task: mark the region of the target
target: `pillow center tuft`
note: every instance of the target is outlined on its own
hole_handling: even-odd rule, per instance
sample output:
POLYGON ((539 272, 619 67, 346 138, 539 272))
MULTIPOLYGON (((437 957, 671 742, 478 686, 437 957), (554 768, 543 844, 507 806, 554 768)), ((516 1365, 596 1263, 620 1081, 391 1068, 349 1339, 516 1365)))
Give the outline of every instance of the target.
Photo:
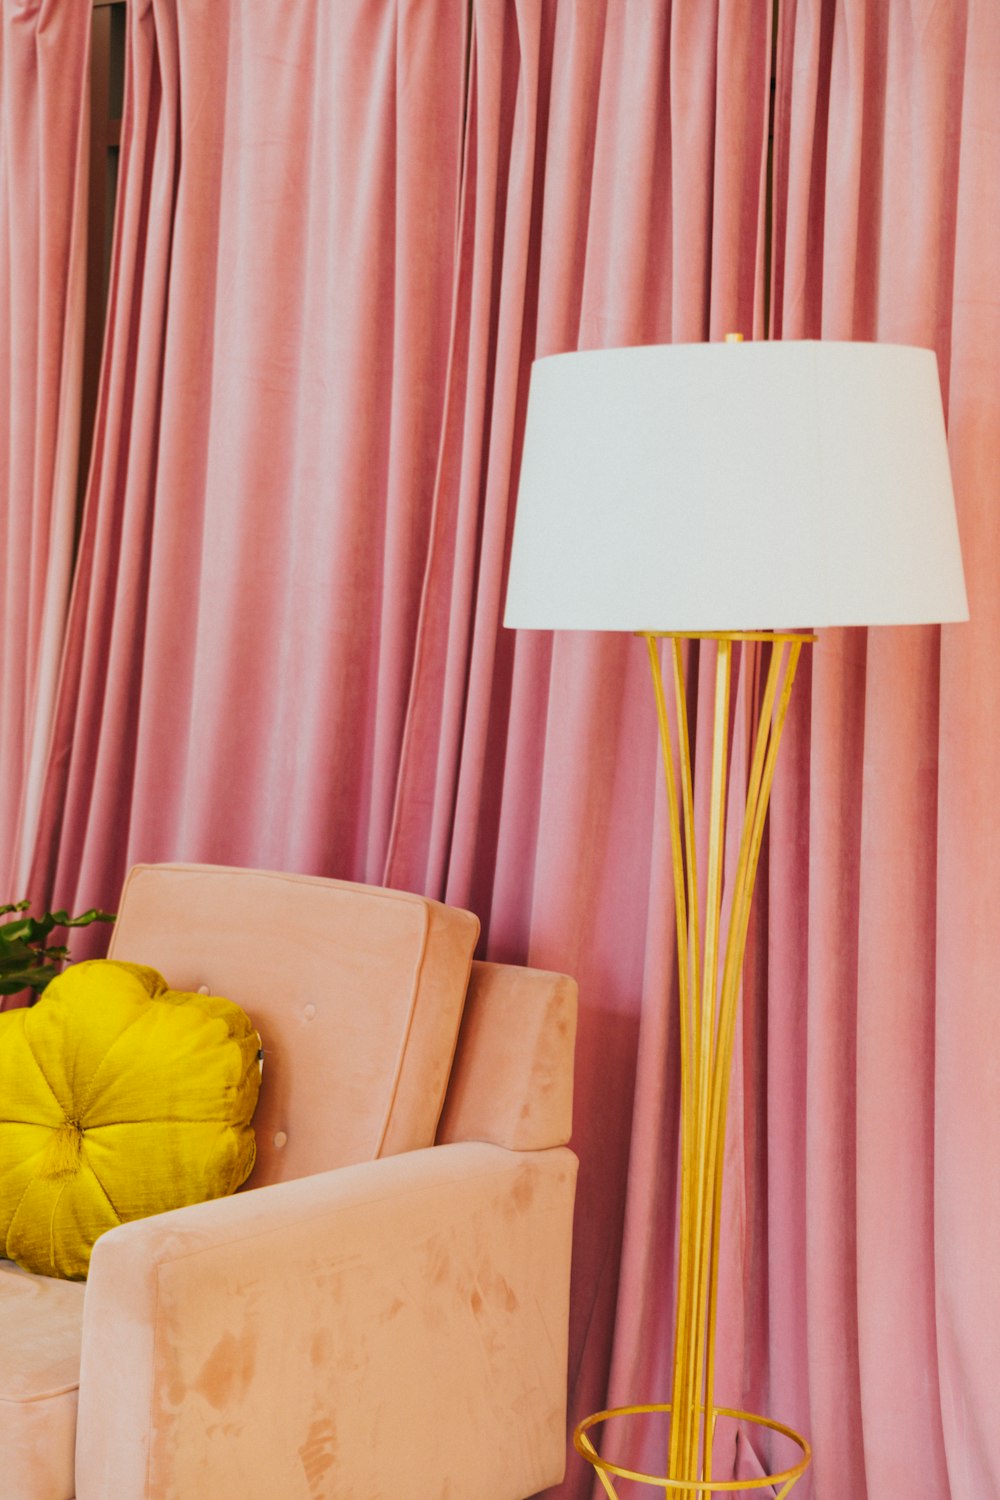
POLYGON ((55 1131, 46 1150, 39 1174, 42 1179, 49 1180, 72 1177, 79 1171, 83 1140, 83 1130, 77 1121, 68 1121, 55 1131))

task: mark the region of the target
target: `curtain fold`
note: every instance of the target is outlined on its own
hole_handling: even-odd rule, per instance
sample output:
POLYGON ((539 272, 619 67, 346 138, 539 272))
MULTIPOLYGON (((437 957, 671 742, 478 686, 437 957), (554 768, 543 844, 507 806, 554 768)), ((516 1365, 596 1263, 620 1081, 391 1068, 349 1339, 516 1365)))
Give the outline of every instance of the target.
POLYGON ((76 506, 85 299, 90 17, 88 6, 59 4, 59 0, 4 0, 0 8, 0 622, 0 901, 23 896, 33 841, 53 707, 69 585, 76 506))
MULTIPOLYGON (((477 910, 487 955, 573 972, 582 986, 574 1143, 581 1158, 573 1284, 570 1369, 573 1420, 608 1402, 660 1398, 669 1381, 676 1133, 676 1029, 669 857, 652 691, 643 644, 618 637, 505 631, 500 624, 531 360, 563 350, 761 332, 770 7, 657 1, 641 5, 479 0, 473 6, 473 45, 455 317, 430 549, 386 879, 477 910)), ((633 1431, 623 1450, 637 1463, 660 1464, 660 1433, 633 1431)), ((563 1497, 590 1494, 593 1473, 571 1452, 563 1497)), ((742 1274, 728 1267, 723 1296, 744 1322, 742 1274)), ((738 1129, 731 1160, 734 1204, 741 1170, 738 1129)), ((725 1366, 742 1390, 742 1348, 725 1366)), ((697 680, 705 705, 710 673, 697 680)))
POLYGON ((195 6, 169 0, 130 3, 125 113, 108 332, 91 477, 32 889, 67 903, 112 903, 129 862, 180 857, 378 879, 384 859, 422 578, 449 325, 464 91, 464 0, 276 6, 257 0, 195 6))
POLYGON ((776 132, 774 332, 779 336, 869 339, 934 347, 943 383, 972 623, 952 627, 824 633, 814 651, 811 682, 798 703, 772 811, 768 997, 773 1159, 767 1227, 772 1287, 785 1289, 771 1322, 770 1377, 775 1402, 813 1438, 815 1496, 916 1494, 971 1500, 1000 1490, 1000 1470, 987 1416, 1000 1338, 1000 1298, 991 1268, 1000 1250, 1000 1195, 986 1167, 1000 1132, 995 985, 1000 949, 983 897, 994 885, 1000 782, 989 747, 997 730, 997 696, 988 688, 987 644, 997 639, 995 479, 1000 433, 996 232, 1000 159, 996 81, 1000 74, 1000 15, 990 6, 782 1, 776 132), (780 1157, 799 1127, 799 1147, 786 1166, 780 1157))
MULTIPOLYGON (((0 305, 4 501, 0 867, 32 852, 31 893, 70 906, 113 903, 129 862, 176 858, 292 869, 406 886, 478 911, 487 956, 573 972, 581 983, 575 1145, 581 1157, 571 1320, 571 1418, 619 1401, 666 1399, 670 1375, 677 1103, 676 1010, 669 855, 652 694, 643 646, 621 637, 503 631, 501 617, 530 364, 541 353, 763 333, 771 0, 420 0, 349 0, 276 7, 263 0, 131 0, 118 212, 94 453, 44 784, 40 783, 71 541, 81 273, 79 228, 87 6, 4 2, 0 115, 0 286, 18 290, 0 305)), ((787 1421, 813 1438, 815 1464, 795 1495, 981 1500, 1000 1489, 988 1408, 1000 1335, 1000 1196, 988 1168, 1000 1148, 996 921, 999 707, 988 676, 1000 613, 995 577, 1000 420, 996 227, 1000 220, 1000 17, 986 0, 780 0, 770 301, 773 337, 876 338, 938 349, 973 622, 943 630, 825 632, 800 670, 782 749, 751 934, 727 1140, 718 1396, 787 1421)), ((635 1428, 610 1448, 640 1468, 663 1464, 662 1433, 635 1428)), ((711 652, 690 656, 692 728, 710 723, 711 652)), ((561 1500, 601 1494, 588 1467, 571 1454, 561 1500)), ((756 1455, 738 1448, 731 1468, 751 1473, 756 1455)))

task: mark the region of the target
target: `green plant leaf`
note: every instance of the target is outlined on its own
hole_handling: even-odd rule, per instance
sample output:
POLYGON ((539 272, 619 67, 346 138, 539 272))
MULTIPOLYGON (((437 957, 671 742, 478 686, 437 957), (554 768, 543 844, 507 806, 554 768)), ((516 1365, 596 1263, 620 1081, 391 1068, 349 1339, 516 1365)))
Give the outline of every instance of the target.
POLYGON ((22 914, 28 911, 29 902, 21 901, 0 908, 0 915, 19 914, 17 918, 0 924, 0 995, 11 995, 29 989, 38 993, 61 971, 62 963, 69 955, 69 948, 61 944, 47 945, 46 938, 56 927, 83 927, 99 921, 114 922, 115 915, 93 908, 73 918, 64 910, 45 913, 37 918, 22 914))
POLYGON ((116 913, 107 913, 99 909, 91 909, 76 917, 70 917, 66 911, 62 910, 46 914, 42 921, 47 924, 46 931, 55 926, 74 927, 88 926, 97 921, 112 922, 116 921, 116 913))
POLYGON ((8 995, 19 993, 25 989, 42 991, 59 970, 53 964, 22 969, 12 976, 0 976, 0 994, 8 995))

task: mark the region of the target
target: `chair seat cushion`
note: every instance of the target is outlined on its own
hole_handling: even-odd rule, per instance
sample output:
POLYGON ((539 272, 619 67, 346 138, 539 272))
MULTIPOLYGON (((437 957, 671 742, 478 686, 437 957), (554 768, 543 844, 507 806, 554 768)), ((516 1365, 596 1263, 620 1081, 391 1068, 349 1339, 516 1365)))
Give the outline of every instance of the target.
POLYGON ((0 1253, 38 1274, 82 1279, 87 1273, 92 1247, 99 1235, 121 1223, 231 1193, 246 1179, 255 1158, 251 1123, 259 1086, 259 1037, 242 1009, 222 997, 172 992, 158 972, 147 967, 96 960, 75 965, 53 980, 36 1006, 0 1014, 0 1253))
POLYGON ((0 1492, 4 1500, 70 1500, 74 1493, 74 1457, 84 1289, 82 1284, 32 1275, 5 1261, 0 1261, 0 1492))

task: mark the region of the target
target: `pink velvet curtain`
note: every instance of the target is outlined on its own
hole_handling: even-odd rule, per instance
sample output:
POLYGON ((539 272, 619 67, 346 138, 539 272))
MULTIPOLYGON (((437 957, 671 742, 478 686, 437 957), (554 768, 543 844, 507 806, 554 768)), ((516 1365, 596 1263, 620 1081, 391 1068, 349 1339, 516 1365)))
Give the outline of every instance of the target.
MULTIPOLYGON (((582 982, 575 1145, 582 1156, 571 1329, 572 1416, 618 1401, 665 1398, 669 1381, 676 1096, 670 890, 655 723, 644 650, 629 639, 505 632, 499 627, 529 366, 535 354, 624 343, 762 334, 771 0, 473 0, 467 62, 466 0, 355 0, 276 7, 267 0, 134 0, 110 318, 95 451, 33 874, 35 892, 71 904, 112 903, 131 860, 184 858, 280 867, 405 885, 477 910, 488 955, 569 970, 582 982)), ((1000 455, 996 265, 1000 24, 991 5, 781 0, 776 104, 772 322, 775 335, 889 339, 937 346, 947 403, 974 622, 944 631, 825 633, 800 681, 779 769, 753 938, 728 1144, 720 1394, 809 1431, 818 1454, 800 1495, 984 1500, 1000 1488, 987 1411, 1000 1335, 1000 1203, 988 1171, 1000 1145, 994 887, 1000 784, 987 650, 1000 625, 990 488, 1000 455)), ((634 1432, 621 1450, 638 1464, 662 1461, 660 1439, 634 1432)), ((562 1500, 591 1495, 591 1472, 571 1455, 562 1500)))
POLYGON ((991 908, 1000 873, 1000 774, 995 752, 1000 716, 991 663, 1000 624, 996 475, 1000 467, 1000 9, 990 4, 782 0, 776 136, 774 325, 779 336, 908 342, 936 349, 945 397, 972 623, 948 628, 823 633, 798 699, 772 813, 768 974, 768 1132, 767 1222, 771 1405, 813 1434, 816 1497, 910 1495, 973 1500, 1000 1493, 1000 1456, 992 1416, 1000 1335, 1000 1185, 993 1167, 1000 1142, 999 925, 991 908))
MULTIPOLYGON (((675 1124, 672 911, 653 699, 645 650, 630 638, 504 632, 500 622, 530 361, 568 349, 761 333, 770 7, 652 0, 642 5, 517 3, 475 5, 455 325, 428 565, 388 874, 391 883, 421 889, 479 912, 490 956, 571 971, 581 982, 575 1145, 581 1157, 570 1357, 571 1408, 576 1419, 612 1399, 651 1399, 669 1387, 675 1124)), ((662 1433, 636 1432, 627 1450, 633 1461, 661 1464, 662 1433)), ((593 1475, 573 1456, 561 1496, 589 1495, 593 1475)), ((742 1284, 727 1277, 726 1304, 743 1324, 742 1284)), ((742 1349, 732 1343, 726 1365, 742 1386, 742 1349)))
POLYGON ((86 232, 87 76, 90 34, 89 7, 48 0, 4 0, 0 7, 0 901, 24 895, 55 691, 69 583, 76 499, 84 316, 86 232))
POLYGON ((276 6, 269 0, 217 0, 210 5, 131 0, 125 112, 107 344, 89 489, 33 889, 69 903, 113 902, 129 862, 174 856, 380 879, 416 630, 447 355, 462 127, 465 12, 464 0, 276 6))

